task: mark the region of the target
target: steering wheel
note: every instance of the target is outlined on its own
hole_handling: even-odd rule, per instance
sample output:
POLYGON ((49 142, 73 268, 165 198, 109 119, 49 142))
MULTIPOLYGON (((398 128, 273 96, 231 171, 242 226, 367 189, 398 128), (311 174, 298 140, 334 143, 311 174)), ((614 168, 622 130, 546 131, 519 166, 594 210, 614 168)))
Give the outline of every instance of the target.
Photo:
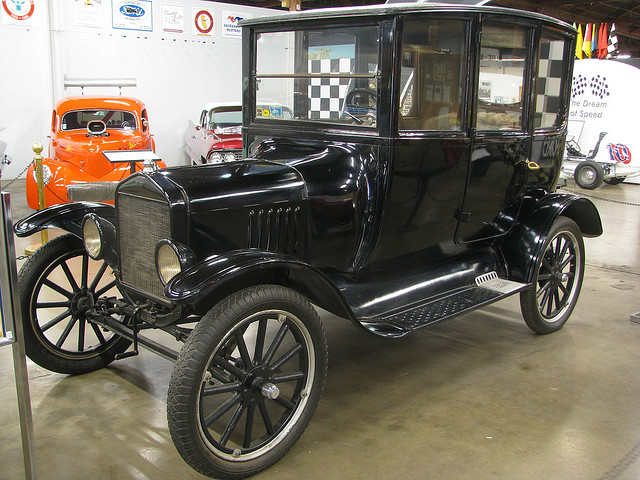
POLYGON ((377 96, 375 91, 368 88, 356 88, 348 92, 345 98, 343 113, 353 119, 359 125, 365 124, 375 126, 376 118, 375 113, 371 112, 376 110, 377 96), (366 113, 362 115, 355 114, 348 111, 349 108, 362 109, 367 109, 366 113))

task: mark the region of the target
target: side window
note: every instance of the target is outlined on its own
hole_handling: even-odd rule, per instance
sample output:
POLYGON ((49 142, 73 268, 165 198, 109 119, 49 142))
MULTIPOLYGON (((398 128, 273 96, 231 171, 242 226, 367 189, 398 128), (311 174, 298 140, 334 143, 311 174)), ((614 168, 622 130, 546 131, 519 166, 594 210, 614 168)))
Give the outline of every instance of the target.
POLYGON ((561 103, 562 93, 566 79, 566 68, 568 61, 564 58, 569 48, 567 39, 543 30, 539 47, 540 55, 538 65, 538 77, 536 87, 536 108, 534 118, 534 128, 539 129, 546 129, 558 126, 561 121, 562 107, 561 103))
POLYGON ((435 20, 423 19, 407 19, 404 25, 401 63, 401 80, 398 113, 400 131, 430 130, 441 131, 460 131, 462 127, 466 72, 465 68, 467 55, 465 38, 467 29, 465 20, 435 20))
POLYGON ((527 42, 529 35, 528 28, 491 22, 484 22, 482 29, 479 80, 478 90, 476 127, 478 131, 497 130, 523 130, 523 99, 525 83, 525 78, 527 42))

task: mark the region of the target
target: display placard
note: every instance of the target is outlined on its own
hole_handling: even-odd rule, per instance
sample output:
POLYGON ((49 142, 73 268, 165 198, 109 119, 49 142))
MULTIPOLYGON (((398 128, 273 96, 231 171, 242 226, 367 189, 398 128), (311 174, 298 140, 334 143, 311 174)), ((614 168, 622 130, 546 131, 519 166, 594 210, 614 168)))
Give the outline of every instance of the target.
MULTIPOLYGON (((1 218, 0 253, 3 257, 3 261, 0 264, 0 346, 13 343, 15 338, 14 333, 15 329, 12 302, 11 280, 15 274, 15 250, 13 240, 13 234, 9 200, 9 193, 1 192, 1 218)), ((17 286, 17 278, 14 278, 15 284, 17 286)))

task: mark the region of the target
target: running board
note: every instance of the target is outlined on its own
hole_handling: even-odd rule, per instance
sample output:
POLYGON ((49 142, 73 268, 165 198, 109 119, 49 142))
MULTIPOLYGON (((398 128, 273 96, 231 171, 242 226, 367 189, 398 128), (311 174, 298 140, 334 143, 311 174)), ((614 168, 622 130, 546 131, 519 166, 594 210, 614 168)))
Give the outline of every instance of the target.
POLYGON ((374 333, 383 336, 393 338, 401 337, 415 330, 449 318, 460 315, 493 303, 525 289, 528 285, 500 278, 494 271, 475 278, 476 285, 462 288, 458 290, 418 305, 413 305, 408 308, 369 319, 359 321, 365 328, 374 333))

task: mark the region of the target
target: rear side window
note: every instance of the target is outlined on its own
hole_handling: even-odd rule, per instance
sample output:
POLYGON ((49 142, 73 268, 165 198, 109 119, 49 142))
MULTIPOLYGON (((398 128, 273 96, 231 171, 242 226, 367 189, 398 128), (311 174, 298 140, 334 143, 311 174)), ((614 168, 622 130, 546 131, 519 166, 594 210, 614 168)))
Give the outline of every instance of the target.
POLYGON ((527 62, 527 44, 529 37, 529 30, 525 27, 494 22, 485 22, 482 29, 480 66, 477 105, 477 130, 481 131, 494 130, 523 130, 523 106, 525 82, 525 73, 527 62))
POLYGON ((569 40, 548 31, 543 30, 539 47, 540 54, 538 65, 538 76, 536 86, 536 97, 534 123, 535 129, 546 129, 560 126, 562 119, 562 94, 566 80, 566 69, 568 61, 569 40))

